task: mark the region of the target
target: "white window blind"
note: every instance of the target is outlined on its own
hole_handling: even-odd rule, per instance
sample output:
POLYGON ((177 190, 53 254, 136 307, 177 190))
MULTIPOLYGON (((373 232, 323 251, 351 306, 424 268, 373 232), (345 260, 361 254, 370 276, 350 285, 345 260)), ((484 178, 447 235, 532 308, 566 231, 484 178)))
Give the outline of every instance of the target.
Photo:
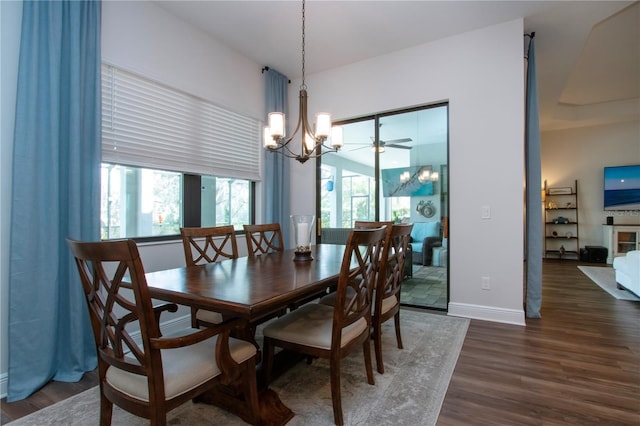
POLYGON ((187 173, 254 180, 260 180, 259 166, 261 153, 259 121, 225 109, 206 101, 112 66, 102 64, 102 161, 119 164, 187 173))

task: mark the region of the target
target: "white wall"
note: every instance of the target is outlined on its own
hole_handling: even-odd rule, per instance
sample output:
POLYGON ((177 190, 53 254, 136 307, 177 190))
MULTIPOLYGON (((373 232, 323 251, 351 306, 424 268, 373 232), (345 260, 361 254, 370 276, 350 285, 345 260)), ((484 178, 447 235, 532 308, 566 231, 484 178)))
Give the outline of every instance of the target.
POLYGON ((150 2, 109 2, 102 3, 102 57, 104 61, 156 80, 170 86, 201 97, 226 108, 260 120, 264 119, 264 86, 261 71, 262 66, 235 52, 204 33, 174 17, 150 2))
MULTIPOLYGON (((541 135, 541 144, 542 176, 551 187, 573 186, 574 180, 578 180, 579 243, 581 247, 588 245, 603 245, 603 225, 606 221, 606 215, 603 209, 603 168, 607 166, 640 164, 640 121, 600 126, 544 132, 541 135)), ((614 219, 615 224, 640 224, 640 211, 635 211, 615 212, 614 219)))
MULTIPOLYGON (((307 77, 310 116, 319 111, 330 111, 335 119, 344 119, 379 112, 448 100, 450 120, 450 270, 451 300, 449 314, 520 324, 524 324, 523 301, 523 159, 524 109, 523 24, 520 19, 361 62, 307 77), (492 218, 482 220, 480 216, 481 206, 490 206, 492 218), (481 276, 490 277, 491 291, 481 290, 481 276)), ((292 214, 303 214, 314 202, 314 169, 292 160, 292 214)), ((296 105, 297 91, 290 90, 290 105, 296 105)), ((294 81, 291 87, 298 87, 299 83, 294 81)))

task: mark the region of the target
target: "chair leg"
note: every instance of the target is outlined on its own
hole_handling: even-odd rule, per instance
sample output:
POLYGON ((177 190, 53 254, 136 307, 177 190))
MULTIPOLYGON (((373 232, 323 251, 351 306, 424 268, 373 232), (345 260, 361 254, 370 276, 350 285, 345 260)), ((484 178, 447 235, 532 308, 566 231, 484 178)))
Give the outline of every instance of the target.
POLYGON ((384 374, 384 368, 382 354, 382 335, 381 326, 380 322, 376 320, 373 326, 373 337, 375 353, 376 360, 377 370, 380 374, 384 374))
POLYGON ((368 383, 371 385, 375 385, 372 367, 371 356, 370 340, 366 338, 363 344, 363 348, 365 365, 367 376, 368 383))
POLYGON ((166 411, 163 402, 162 407, 159 407, 160 404, 154 404, 151 400, 150 405, 151 405, 150 410, 150 417, 149 422, 150 426, 167 426, 166 415, 166 411))
POLYGON ((343 426, 343 415, 341 401, 340 378, 340 368, 341 360, 338 354, 332 354, 330 360, 330 373, 331 391, 333 407, 334 419, 336 426, 343 426))
POLYGON ((111 426, 113 403, 104 396, 101 391, 100 400, 100 426, 111 426))
POLYGON ((400 323, 400 312, 398 311, 394 317, 395 328, 396 334, 397 344, 399 349, 403 349, 403 345, 402 341, 400 323))

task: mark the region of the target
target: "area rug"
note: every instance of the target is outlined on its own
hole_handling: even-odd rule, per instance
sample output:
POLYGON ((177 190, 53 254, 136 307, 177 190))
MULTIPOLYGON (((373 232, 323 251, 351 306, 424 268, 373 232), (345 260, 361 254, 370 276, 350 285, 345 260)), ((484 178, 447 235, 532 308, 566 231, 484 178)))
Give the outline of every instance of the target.
POLYGON ((635 301, 640 301, 640 299, 632 293, 626 290, 618 289, 615 280, 615 271, 610 267, 579 266, 577 267, 596 284, 608 293, 617 299, 635 301))
MULTIPOLYGON (((404 348, 400 351, 396 346, 392 320, 384 324, 383 339, 385 374, 378 374, 373 360, 375 385, 367 384, 362 354, 359 350, 343 360, 341 377, 343 413, 346 425, 435 425, 468 328, 469 320, 403 309, 401 313, 401 326, 404 348)), ((295 414, 289 425, 334 425, 329 379, 329 365, 325 360, 314 360, 311 365, 301 362, 273 382, 270 387, 278 393, 281 399, 295 414)), ((32 426, 51 425, 82 426, 99 424, 99 391, 96 387, 8 424, 12 426, 32 426)), ((168 425, 245 425, 242 420, 216 407, 188 402, 169 413, 168 425)), ((148 425, 148 420, 136 417, 114 407, 112 426, 137 426, 148 425)))

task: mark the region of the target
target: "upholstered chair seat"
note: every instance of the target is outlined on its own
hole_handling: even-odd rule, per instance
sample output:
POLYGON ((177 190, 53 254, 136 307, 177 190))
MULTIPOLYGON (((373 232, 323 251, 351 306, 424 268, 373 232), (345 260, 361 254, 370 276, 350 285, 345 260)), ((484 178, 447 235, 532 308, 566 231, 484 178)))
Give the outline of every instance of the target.
POLYGON ((208 323, 219 324, 223 322, 223 316, 217 312, 200 309, 196 311, 195 317, 198 323, 204 323, 204 324, 208 323))
MULTIPOLYGON (((302 306, 286 315, 271 322, 264 328, 264 335, 273 338, 301 345, 330 350, 331 345, 334 308, 327 305, 311 303, 302 306)), ((368 327, 365 318, 361 318, 342 330, 341 346, 345 346, 360 335, 368 327)))
MULTIPOLYGON (((163 372, 166 398, 171 399, 191 390, 213 378, 219 376, 221 372, 215 360, 215 347, 218 335, 190 346, 172 349, 164 349, 160 351, 163 363, 163 372)), ((120 369, 112 365, 106 371, 106 380, 112 387, 133 398, 149 402, 148 385, 147 377, 120 369)), ((256 355, 256 349, 254 345, 245 341, 229 338, 230 355, 239 365, 256 355)), ((188 334, 189 330, 165 336, 171 338, 188 334)), ((129 362, 136 363, 134 358, 126 357, 129 362)))

